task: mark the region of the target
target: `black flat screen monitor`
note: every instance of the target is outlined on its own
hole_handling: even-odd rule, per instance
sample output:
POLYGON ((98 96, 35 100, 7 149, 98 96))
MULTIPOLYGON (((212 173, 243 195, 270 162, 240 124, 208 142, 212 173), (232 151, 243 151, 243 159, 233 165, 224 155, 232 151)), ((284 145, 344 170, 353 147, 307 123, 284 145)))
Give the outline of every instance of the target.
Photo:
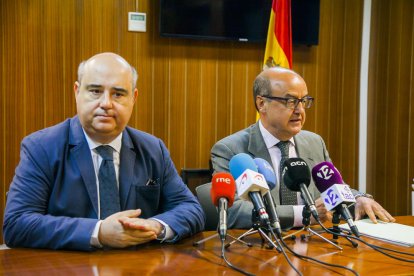
MULTIPOLYGON (((160 35, 164 37, 179 37, 199 39, 240 41, 249 42, 261 42, 266 41, 271 6, 273 0, 160 0, 160 35)), ((318 45, 319 23, 319 0, 292 0, 292 40, 294 44, 318 45)))

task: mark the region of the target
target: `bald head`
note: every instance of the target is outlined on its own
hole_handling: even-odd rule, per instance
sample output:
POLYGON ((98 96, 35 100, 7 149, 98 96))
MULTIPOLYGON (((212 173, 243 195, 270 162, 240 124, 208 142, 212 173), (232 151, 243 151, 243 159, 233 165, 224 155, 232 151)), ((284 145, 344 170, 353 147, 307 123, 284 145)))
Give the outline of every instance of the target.
POLYGON ((256 99, 258 95, 265 96, 271 96, 272 92, 280 92, 286 90, 287 85, 295 83, 304 82, 303 78, 298 74, 292 70, 281 67, 272 67, 264 70, 257 76, 254 82, 253 89, 253 100, 255 103, 256 109, 258 110, 256 103, 256 99))
POLYGON ((132 83, 132 90, 135 89, 138 76, 136 69, 132 66, 122 57, 114 53, 108 52, 100 53, 91 57, 87 60, 80 63, 78 69, 78 82, 81 83, 83 77, 86 69, 89 67, 95 68, 96 71, 99 67, 101 64, 109 65, 107 64, 117 64, 120 68, 124 67, 126 70, 130 70, 131 77, 132 83))
POLYGON ((282 141, 286 141, 290 139, 300 131, 305 121, 306 115, 305 111, 308 93, 305 81, 295 72, 291 70, 279 67, 272 67, 261 72, 257 77, 254 83, 254 98, 256 109, 258 110, 263 127, 267 129, 273 136, 282 141))

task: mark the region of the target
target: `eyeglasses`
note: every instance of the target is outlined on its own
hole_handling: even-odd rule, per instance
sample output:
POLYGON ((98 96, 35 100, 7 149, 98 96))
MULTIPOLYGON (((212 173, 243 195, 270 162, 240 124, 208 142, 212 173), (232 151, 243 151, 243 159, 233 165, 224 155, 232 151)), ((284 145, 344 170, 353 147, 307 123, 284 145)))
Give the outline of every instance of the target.
POLYGON ((279 102, 284 102, 285 106, 290 109, 296 109, 299 103, 300 102, 301 102, 304 108, 309 108, 311 107, 314 100, 314 98, 309 96, 306 96, 300 99, 296 98, 286 98, 282 97, 268 96, 263 95, 260 97, 266 98, 270 100, 281 101, 279 102))

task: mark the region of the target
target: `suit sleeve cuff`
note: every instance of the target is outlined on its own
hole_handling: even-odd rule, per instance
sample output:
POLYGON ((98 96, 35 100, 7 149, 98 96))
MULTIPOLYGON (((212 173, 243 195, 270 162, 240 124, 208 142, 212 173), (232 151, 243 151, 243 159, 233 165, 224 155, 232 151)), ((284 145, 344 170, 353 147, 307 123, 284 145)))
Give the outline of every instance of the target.
POLYGON ((167 242, 172 241, 175 237, 175 233, 169 226, 169 225, 162 221, 156 218, 152 218, 150 219, 155 220, 162 224, 163 228, 163 230, 160 235, 157 236, 157 240, 161 241, 162 242, 167 242))
POLYGON ((100 243, 99 238, 99 232, 102 221, 103 220, 99 220, 96 224, 94 230, 93 230, 90 242, 91 245, 96 248, 101 248, 104 246, 100 243))
POLYGON ((294 222, 293 227, 299 227, 303 226, 303 221, 302 223, 303 218, 302 214, 304 206, 305 205, 295 205, 293 206, 294 212, 294 222))

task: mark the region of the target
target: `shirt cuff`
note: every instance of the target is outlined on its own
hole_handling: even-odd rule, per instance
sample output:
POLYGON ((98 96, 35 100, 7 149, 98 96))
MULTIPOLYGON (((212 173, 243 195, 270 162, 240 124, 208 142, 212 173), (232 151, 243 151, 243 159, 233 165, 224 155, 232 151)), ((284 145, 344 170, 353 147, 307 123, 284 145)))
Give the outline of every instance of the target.
POLYGON ((99 238, 99 232, 102 221, 103 220, 99 220, 95 226, 94 230, 93 230, 91 238, 90 243, 93 247, 100 248, 101 248, 104 246, 100 243, 99 238))
POLYGON ((302 223, 303 218, 302 214, 304 206, 305 205, 295 205, 293 206, 294 212, 294 223, 293 227, 299 227, 303 226, 303 221, 302 223))
POLYGON ((157 239, 158 240, 162 242, 167 241, 172 241, 175 235, 175 233, 169 226, 169 225, 162 221, 156 218, 150 218, 157 221, 163 225, 165 230, 165 234, 162 238, 162 236, 158 236, 157 239))

